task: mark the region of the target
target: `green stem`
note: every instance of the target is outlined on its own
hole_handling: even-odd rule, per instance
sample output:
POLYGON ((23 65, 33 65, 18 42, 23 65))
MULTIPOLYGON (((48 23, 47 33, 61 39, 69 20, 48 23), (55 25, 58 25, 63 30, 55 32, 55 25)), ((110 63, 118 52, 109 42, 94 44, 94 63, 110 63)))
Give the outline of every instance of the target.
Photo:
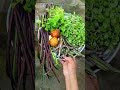
POLYGON ((45 73, 44 68, 44 64, 42 67, 42 80, 44 80, 44 75, 45 73))

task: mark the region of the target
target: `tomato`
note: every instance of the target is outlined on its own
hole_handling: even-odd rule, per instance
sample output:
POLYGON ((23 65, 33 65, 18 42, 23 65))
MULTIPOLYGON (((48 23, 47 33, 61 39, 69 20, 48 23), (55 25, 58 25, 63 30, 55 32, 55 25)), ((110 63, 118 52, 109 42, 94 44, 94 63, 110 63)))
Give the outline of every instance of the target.
POLYGON ((60 37, 60 31, 56 29, 54 30, 50 33, 52 37, 58 37, 56 38, 60 37))
POLYGON ((53 47, 57 46, 59 43, 59 41, 57 37, 52 37, 50 40, 50 45, 53 47))

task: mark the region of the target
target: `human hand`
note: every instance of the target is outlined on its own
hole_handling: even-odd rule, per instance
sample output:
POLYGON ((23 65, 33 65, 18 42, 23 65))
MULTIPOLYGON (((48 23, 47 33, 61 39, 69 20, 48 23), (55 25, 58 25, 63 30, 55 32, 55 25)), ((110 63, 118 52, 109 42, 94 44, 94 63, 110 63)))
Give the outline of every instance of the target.
POLYGON ((65 57, 61 62, 63 66, 63 73, 65 78, 66 86, 66 90, 79 90, 78 85, 76 71, 76 66, 77 68, 76 63, 76 61, 70 57, 65 57))
POLYGON ((76 61, 70 57, 65 57, 62 61, 61 59, 61 63, 63 66, 63 73, 65 77, 66 78, 71 76, 75 77, 74 76, 76 77, 76 61))

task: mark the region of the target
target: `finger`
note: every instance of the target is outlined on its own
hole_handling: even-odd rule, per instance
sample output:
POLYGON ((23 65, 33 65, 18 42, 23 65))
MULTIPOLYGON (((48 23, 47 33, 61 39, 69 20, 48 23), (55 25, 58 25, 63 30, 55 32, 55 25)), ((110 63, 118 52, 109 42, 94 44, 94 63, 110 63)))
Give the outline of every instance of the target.
POLYGON ((64 59, 68 61, 72 61, 73 59, 70 57, 64 57, 64 59))
POLYGON ((76 60, 75 60, 71 57, 65 57, 65 60, 69 62, 74 63, 76 64, 76 60))
POLYGON ((63 69, 66 69, 68 66, 68 62, 66 61, 61 65, 63 65, 63 69))
POLYGON ((64 59, 59 61, 61 62, 59 63, 63 64, 67 61, 64 59))
POLYGON ((75 58, 73 58, 74 63, 76 64, 76 62, 77 62, 75 58))
POLYGON ((77 63, 76 59, 75 61, 74 59, 75 65, 77 63))
POLYGON ((61 59, 60 62, 63 66, 64 62, 63 59, 62 61, 61 59))

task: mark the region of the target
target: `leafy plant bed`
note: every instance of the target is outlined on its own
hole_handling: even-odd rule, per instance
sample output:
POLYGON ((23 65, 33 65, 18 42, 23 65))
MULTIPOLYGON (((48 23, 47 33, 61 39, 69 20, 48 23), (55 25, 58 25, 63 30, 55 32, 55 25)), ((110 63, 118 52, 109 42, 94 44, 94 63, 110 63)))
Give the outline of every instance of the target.
POLYGON ((95 70, 99 68, 106 71, 119 72, 119 70, 111 68, 112 67, 108 64, 113 58, 119 49, 120 37, 120 32, 119 27, 120 27, 118 19, 119 20, 120 18, 118 17, 119 11, 118 13, 119 8, 118 6, 119 2, 117 1, 111 1, 113 0, 106 1, 94 0, 90 1, 88 0, 85 2, 89 3, 85 6, 87 7, 86 20, 86 43, 89 44, 85 46, 89 46, 86 49, 86 56, 87 62, 85 63, 89 63, 89 66, 94 67, 92 66, 97 66, 94 69, 95 72, 99 70, 95 70), (91 60, 94 59, 97 61, 95 61, 91 60), (94 57, 92 56, 95 55, 94 57), (88 60, 89 58, 90 60, 88 60), (99 61, 99 65, 98 63, 99 61))

